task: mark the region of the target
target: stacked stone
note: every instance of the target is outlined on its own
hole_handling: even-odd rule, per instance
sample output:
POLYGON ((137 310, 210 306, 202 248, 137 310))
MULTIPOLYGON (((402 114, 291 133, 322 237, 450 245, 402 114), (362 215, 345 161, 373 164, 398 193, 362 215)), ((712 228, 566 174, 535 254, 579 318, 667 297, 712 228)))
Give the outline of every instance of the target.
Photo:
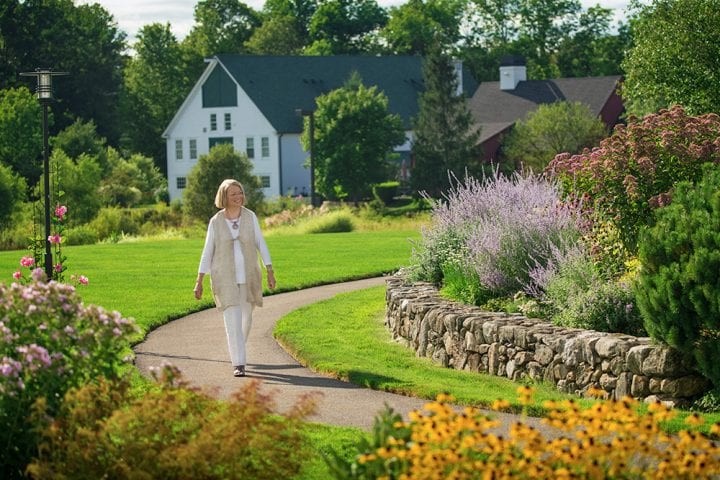
POLYGON ((551 383, 563 392, 581 395, 590 387, 603 389, 609 398, 619 399, 627 395, 648 402, 660 401, 670 406, 684 406, 710 388, 710 383, 693 369, 680 353, 667 346, 655 344, 650 338, 560 327, 543 320, 496 312, 490 312, 441 298, 433 285, 426 283, 406 284, 400 276, 394 276, 387 279, 386 306, 386 324, 396 340, 415 350, 418 356, 429 357, 446 367, 506 377, 516 381, 526 379, 551 383))

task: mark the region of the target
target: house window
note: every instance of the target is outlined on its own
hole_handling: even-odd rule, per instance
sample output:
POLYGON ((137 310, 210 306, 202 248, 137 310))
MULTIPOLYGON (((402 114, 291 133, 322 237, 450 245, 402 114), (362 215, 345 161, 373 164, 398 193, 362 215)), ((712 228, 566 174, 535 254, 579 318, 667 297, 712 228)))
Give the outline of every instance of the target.
POLYGON ((269 139, 268 137, 261 137, 261 157, 266 158, 270 156, 270 152, 269 139))
POLYGON ((254 142, 254 138, 252 137, 247 137, 246 140, 246 154, 249 159, 253 159, 255 157, 254 142))
POLYGON ((187 181, 186 177, 176 177, 176 185, 177 189, 185 189, 187 185, 187 181))
POLYGON ((265 175, 261 175, 260 177, 261 185, 262 188, 270 188, 271 184, 270 180, 270 176, 265 175))
POLYGON ((189 142, 189 158, 192 159, 197 159, 197 140, 195 139, 190 139, 189 142))
POLYGON ((217 115, 215 114, 211 114, 210 117, 210 130, 212 131, 216 131, 217 129, 217 115))
POLYGON ((227 130, 231 130, 231 114, 229 113, 225 113, 224 116, 224 129, 227 130))
POLYGON ((176 158, 178 160, 182 160, 183 158, 183 144, 182 140, 175 140, 175 144, 176 158))

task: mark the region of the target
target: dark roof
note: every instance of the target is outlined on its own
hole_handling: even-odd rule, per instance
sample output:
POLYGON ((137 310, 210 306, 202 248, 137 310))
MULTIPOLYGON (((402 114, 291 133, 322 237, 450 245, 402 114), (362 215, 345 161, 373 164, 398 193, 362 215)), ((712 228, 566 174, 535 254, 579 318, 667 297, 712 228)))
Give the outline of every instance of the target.
POLYGON ((520 81, 514 90, 501 90, 499 82, 485 82, 481 83, 470 100, 469 106, 475 122, 482 128, 480 141, 481 143, 511 126, 517 121, 522 119, 541 104, 546 104, 561 101, 581 102, 589 107, 592 113, 598 116, 617 86, 621 76, 605 76, 599 77, 565 78, 549 80, 520 81))
MULTIPOLYGON (((418 56, 278 56, 227 54, 221 54, 216 57, 262 112, 277 131, 283 133, 302 131, 302 120, 294 111, 299 108, 309 110, 315 108, 315 97, 341 87, 353 71, 358 71, 365 86, 378 86, 388 98, 390 112, 399 114, 402 118, 406 128, 410 129, 411 119, 418 114, 418 95, 423 90, 422 67, 422 58, 418 56)), ((463 86, 467 96, 471 96, 478 84, 463 67, 463 86)))

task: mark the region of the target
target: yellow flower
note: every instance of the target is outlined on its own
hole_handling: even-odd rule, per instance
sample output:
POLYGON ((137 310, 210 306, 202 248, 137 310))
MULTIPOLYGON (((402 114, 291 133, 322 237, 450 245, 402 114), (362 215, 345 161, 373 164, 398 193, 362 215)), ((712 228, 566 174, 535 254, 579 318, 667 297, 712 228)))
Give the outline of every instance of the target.
POLYGON ((685 423, 690 426, 695 427, 702 425, 704 423, 704 419, 699 415, 697 413, 693 413, 685 419, 685 423))

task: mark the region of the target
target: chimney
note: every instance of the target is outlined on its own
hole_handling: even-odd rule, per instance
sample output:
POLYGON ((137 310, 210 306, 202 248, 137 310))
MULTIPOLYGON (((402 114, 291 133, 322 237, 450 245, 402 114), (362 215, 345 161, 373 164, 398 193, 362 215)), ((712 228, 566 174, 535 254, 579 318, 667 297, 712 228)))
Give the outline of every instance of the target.
POLYGON ((500 69, 500 90, 514 90, 519 82, 527 80, 527 75, 525 59, 521 56, 517 55, 506 55, 501 58, 500 69))

